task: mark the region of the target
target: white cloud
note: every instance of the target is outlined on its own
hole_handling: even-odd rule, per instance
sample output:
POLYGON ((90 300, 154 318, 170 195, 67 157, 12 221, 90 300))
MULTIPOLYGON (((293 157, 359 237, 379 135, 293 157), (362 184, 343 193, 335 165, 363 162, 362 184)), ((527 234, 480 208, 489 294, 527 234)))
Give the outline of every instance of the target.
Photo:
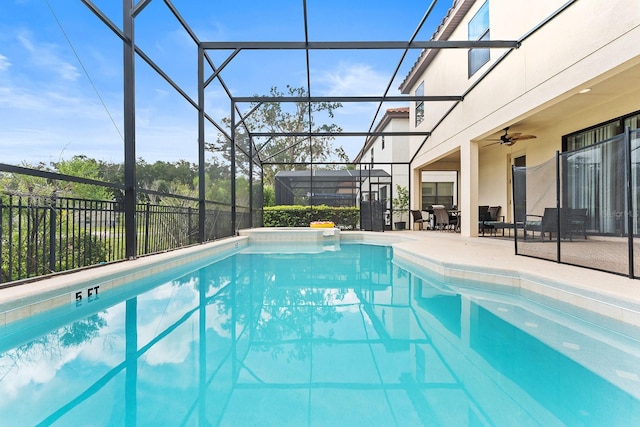
POLYGON ((5 107, 12 109, 23 109, 28 110, 41 111, 45 109, 44 99, 25 89, 14 87, 4 86, 0 88, 0 108, 5 107))
POLYGON ((74 361, 80 352, 80 347, 73 346, 69 347, 60 347, 58 351, 54 351, 44 343, 34 342, 28 350, 21 354, 19 349, 13 349, 3 355, 0 359, 0 371, 3 375, 0 385, 0 391, 7 400, 13 400, 26 386, 47 384, 55 378, 57 374, 66 364, 74 361))
POLYGON ((11 65, 12 65, 8 58, 5 56, 1 54, 0 55, 0 71, 4 71, 8 70, 11 65))
MULTIPOLYGON (((342 61, 332 69, 320 71, 312 71, 313 80, 311 89, 321 96, 379 96, 384 93, 389 81, 390 76, 376 69, 372 65, 361 63, 353 63, 342 61)), ((336 111, 336 119, 344 131, 364 131, 368 130, 378 107, 377 101, 370 103, 343 103, 343 107, 336 111)), ((343 137, 336 140, 336 146, 342 146, 350 158, 354 158, 364 143, 364 137, 343 137)), ((381 119, 380 115, 377 120, 381 119)))
POLYGON ((67 81, 76 81, 81 75, 76 66, 66 61, 57 53, 58 47, 50 43, 44 43, 38 44, 32 41, 30 36, 27 32, 23 32, 17 35, 17 39, 26 50, 31 54, 30 61, 36 66, 46 72, 55 74, 61 79, 67 81))
POLYGON ((317 80, 320 92, 325 96, 366 96, 379 95, 384 92, 388 83, 389 76, 374 69, 369 65, 365 64, 352 64, 340 62, 335 69, 319 72, 317 80))

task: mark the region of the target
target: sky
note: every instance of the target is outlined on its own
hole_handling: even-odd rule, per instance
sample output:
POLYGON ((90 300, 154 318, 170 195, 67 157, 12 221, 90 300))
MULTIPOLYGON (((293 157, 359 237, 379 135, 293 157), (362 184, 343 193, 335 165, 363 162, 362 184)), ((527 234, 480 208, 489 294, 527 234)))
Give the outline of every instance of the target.
MULTIPOLYGON (((123 134, 122 42, 81 0, 0 0, 0 163, 34 165, 40 162, 47 164, 80 155, 115 163, 123 162, 123 134)), ((304 2, 300 0, 236 0, 232 1, 192 0, 172 0, 172 4, 201 41, 305 41, 304 2)), ((141 59, 136 59, 136 156, 148 162, 184 160, 197 163, 197 112, 180 94, 141 59)), ((408 0, 401 3, 377 0, 306 0, 309 41, 409 41, 432 2, 408 0)), ((318 51, 310 51, 311 96, 342 96, 383 95, 403 55, 403 50, 318 51)), ((170 12, 165 0, 152 0, 135 19, 135 44, 193 99, 197 102, 197 50, 195 44, 170 12)), ((284 91, 287 85, 307 88, 306 60, 304 51, 245 51, 239 53, 220 74, 233 96, 267 95, 272 86, 284 91)), ((381 113, 376 117, 377 103, 343 105, 332 120, 346 131, 366 131, 381 119, 381 113)), ((220 83, 214 82, 205 90, 205 110, 217 122, 230 115, 230 102, 220 83)), ((428 41, 451 5, 451 0, 438 0, 415 40, 428 41)), ((122 2, 117 0, 93 0, 94 4, 118 27, 122 29, 122 2)), ((421 52, 412 49, 407 55, 390 87, 388 95, 399 95, 399 87, 421 52)), ((340 137, 333 144, 343 147, 352 160, 364 145, 364 137, 340 137)), ((231 51, 208 51, 217 66, 228 57, 231 51)), ((215 140, 217 132, 212 125, 206 125, 206 140, 215 140)), ((381 110, 408 105, 388 103, 381 110)), ((241 111, 248 111, 249 105, 240 104, 241 111)))

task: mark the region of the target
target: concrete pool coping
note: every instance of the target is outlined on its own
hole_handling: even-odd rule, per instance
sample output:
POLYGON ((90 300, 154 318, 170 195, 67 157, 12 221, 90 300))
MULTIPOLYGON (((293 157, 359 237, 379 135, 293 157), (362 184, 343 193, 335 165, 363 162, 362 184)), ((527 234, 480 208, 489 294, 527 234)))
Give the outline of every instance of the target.
POLYGON ((567 307, 574 307, 623 324, 622 330, 630 336, 638 337, 640 324, 640 281, 609 273, 522 256, 515 255, 513 241, 509 240, 482 238, 465 238, 456 233, 428 232, 411 232, 413 239, 394 245, 394 258, 405 259, 414 264, 425 267, 447 280, 455 281, 459 284, 478 288, 478 282, 484 282, 484 289, 502 292, 506 289, 534 301, 546 304, 550 301, 555 302, 554 307, 562 310, 567 307))
MULTIPOLYGON (((426 231, 376 232, 364 232, 354 231, 340 232, 336 229, 340 242, 393 245, 395 257, 428 269, 444 278, 460 280, 463 284, 487 281, 503 287, 510 287, 525 296, 540 296, 581 308, 624 323, 633 328, 640 328, 640 281, 612 274, 515 255, 512 240, 467 238, 455 233, 426 231)), ((118 287, 132 280, 158 273, 168 269, 205 259, 209 260, 230 254, 248 245, 252 239, 249 235, 268 235, 281 241, 284 235, 288 240, 296 229, 253 229, 241 231, 239 236, 168 252, 49 277, 30 284, 0 288, 0 327, 16 320, 76 301, 77 292, 86 292, 89 287, 100 285, 100 293, 118 287)), ((317 234, 308 241, 323 242, 325 237, 334 240, 336 236, 323 229, 315 229, 317 234), (327 236, 317 238, 318 232, 327 236)), ((304 239, 295 241, 305 243, 304 239)))

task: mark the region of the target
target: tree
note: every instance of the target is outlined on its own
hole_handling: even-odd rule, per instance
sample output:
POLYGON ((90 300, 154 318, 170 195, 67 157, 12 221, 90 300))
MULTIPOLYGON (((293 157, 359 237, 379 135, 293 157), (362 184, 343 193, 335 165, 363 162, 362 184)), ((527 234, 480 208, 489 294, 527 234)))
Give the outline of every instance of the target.
MULTIPOLYGON (((0 177, 0 188, 4 189, 0 196, 2 204, 11 208, 2 210, 2 229, 0 233, 8 241, 12 241, 12 247, 3 244, 0 269, 3 281, 12 280, 16 277, 29 277, 52 269, 48 256, 51 249, 51 221, 56 221, 54 230, 68 230, 67 223, 70 216, 79 215, 75 209, 62 209, 56 200, 60 197, 66 196, 104 200, 107 194, 102 187, 18 174, 7 174, 0 177), (9 250, 13 252, 13 260, 7 255, 9 250)), ((57 239, 53 246, 58 254, 54 270, 70 269, 105 261, 106 247, 96 236, 85 229, 72 230, 72 236, 61 233, 56 234, 57 239)), ((22 166, 30 169, 52 171, 85 178, 100 179, 96 162, 83 156, 76 156, 71 160, 52 164, 56 169, 47 168, 44 164, 32 165, 23 162, 22 166)))
MULTIPOLYGON (((302 102, 286 103, 272 102, 252 103, 251 108, 258 107, 244 119, 244 125, 237 126, 235 134, 236 152, 236 166, 240 173, 248 175, 249 157, 256 152, 250 148, 249 132, 297 133, 306 132, 340 133, 343 129, 336 124, 317 124, 313 116, 325 116, 329 119, 333 119, 335 110, 342 107, 342 103, 330 102, 318 102, 314 103, 302 102)), ((330 135, 309 137, 291 136, 279 136, 263 142, 252 141, 260 150, 259 157, 266 163, 279 163, 264 166, 264 185, 274 185, 274 175, 281 170, 303 170, 308 168, 308 163, 317 163, 340 161, 348 163, 349 159, 342 147, 334 148, 333 143, 335 137, 330 135)), ((230 162, 230 141, 220 133, 215 143, 207 145, 207 150, 220 154, 230 162)), ((307 97, 305 88, 295 88, 287 85, 286 94, 272 86, 269 95, 273 97, 291 96, 296 97, 307 97)), ((230 117, 222 120, 227 127, 231 127, 230 117)))
POLYGON ((396 212, 399 212, 400 222, 404 222, 407 211, 409 207, 409 196, 407 187, 398 185, 396 185, 396 196, 393 200, 393 207, 396 212))
POLYGON ((273 186, 269 185, 265 185, 263 191, 263 206, 274 206, 275 204, 275 190, 273 186))
MULTIPOLYGON (((57 171, 62 174, 91 179, 98 180, 102 180, 100 165, 96 160, 83 155, 77 155, 68 160, 62 160, 52 164, 57 171)), ((66 192, 77 198, 99 200, 110 200, 112 195, 106 188, 94 185, 68 182, 65 187, 66 192)))

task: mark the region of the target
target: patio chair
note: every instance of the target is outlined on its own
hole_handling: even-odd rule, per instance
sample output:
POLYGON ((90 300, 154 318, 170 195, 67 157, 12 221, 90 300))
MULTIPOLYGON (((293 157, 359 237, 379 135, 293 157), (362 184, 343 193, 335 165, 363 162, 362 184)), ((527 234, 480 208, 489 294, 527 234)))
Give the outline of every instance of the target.
MULTIPOLYGON (((546 232, 549 236, 549 240, 553 240, 553 234, 558 232, 558 212, 557 208, 545 208, 542 216, 538 215, 533 215, 527 214, 527 218, 524 225, 525 235, 525 240, 527 236, 527 231, 531 232, 533 238, 535 235, 535 231, 539 231, 543 242, 546 232)), ((560 212, 561 228, 562 237, 569 237, 572 241, 572 231, 568 219, 569 217, 567 208, 562 208, 560 212)))
POLYGON ((485 222, 491 221, 489 210, 489 205, 482 205, 478 207, 478 220, 479 232, 484 236, 486 230, 491 230, 494 228, 485 222))
POLYGON ((449 223, 453 231, 460 231, 461 221, 460 222, 461 216, 461 212, 457 209, 458 208, 454 205, 451 210, 448 210, 447 212, 449 219, 449 223))
POLYGON ((488 209, 489 214, 491 222, 492 221, 504 221, 504 217, 503 215, 499 215, 501 211, 501 206, 490 206, 488 209))
POLYGON ((587 208, 567 208, 568 212, 568 224, 570 228, 569 232, 572 234, 577 233, 581 234, 585 240, 587 239, 586 232, 587 212, 587 208))
POLYGON ((524 225, 524 239, 526 240, 530 233, 532 238, 535 238, 535 231, 539 232, 543 242, 544 240, 544 236, 546 232, 550 232, 549 237, 551 241, 551 235, 554 230, 557 230, 557 212, 556 208, 545 208, 543 215, 531 214, 526 214, 524 225))
POLYGON ((457 225, 456 218, 451 218, 446 208, 442 205, 433 205, 432 208, 434 213, 435 219, 435 228, 441 230, 454 230, 457 225))
POLYGON ((419 230, 423 230, 424 228, 424 223, 427 222, 422 216, 422 214, 420 210, 411 210, 411 214, 413 219, 414 225, 414 231, 417 223, 419 230))
MULTIPOLYGON (((485 230, 489 230, 490 235, 496 235, 498 229, 501 229, 504 237, 504 229, 509 228, 511 224, 504 222, 505 218, 502 214, 500 216, 501 206, 488 206, 485 213, 481 214, 479 211, 479 218, 482 222, 481 227, 483 237, 485 230)), ((480 206, 481 209, 485 208, 485 206, 480 206)))

